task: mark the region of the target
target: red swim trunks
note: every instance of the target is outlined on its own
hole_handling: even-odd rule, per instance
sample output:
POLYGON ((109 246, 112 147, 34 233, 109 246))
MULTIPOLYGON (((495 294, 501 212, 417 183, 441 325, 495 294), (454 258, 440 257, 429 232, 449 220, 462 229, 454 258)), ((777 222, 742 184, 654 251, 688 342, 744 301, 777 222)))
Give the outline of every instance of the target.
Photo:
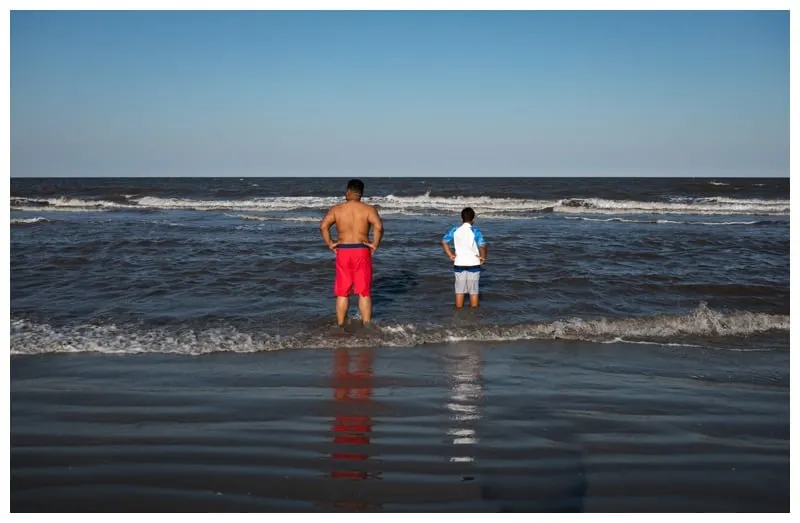
POLYGON ((368 246, 361 244, 340 244, 336 250, 336 275, 334 287, 334 294, 338 297, 348 297, 352 288, 354 293, 364 297, 371 297, 372 269, 371 251, 368 246))

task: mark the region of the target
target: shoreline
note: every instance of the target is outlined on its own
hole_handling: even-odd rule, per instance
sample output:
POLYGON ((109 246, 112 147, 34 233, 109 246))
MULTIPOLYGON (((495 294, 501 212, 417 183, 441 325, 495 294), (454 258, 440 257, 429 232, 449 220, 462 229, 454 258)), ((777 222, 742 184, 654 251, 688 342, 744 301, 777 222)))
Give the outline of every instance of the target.
POLYGON ((674 512, 789 511, 789 353, 778 354, 787 366, 776 374, 776 354, 709 351, 675 359, 675 348, 647 349, 622 345, 604 345, 604 352, 585 342, 548 341, 476 344, 461 342, 422 348, 292 350, 250 354, 216 353, 202 356, 69 354, 11 357, 11 511, 46 511, 291 511, 501 511, 674 512))

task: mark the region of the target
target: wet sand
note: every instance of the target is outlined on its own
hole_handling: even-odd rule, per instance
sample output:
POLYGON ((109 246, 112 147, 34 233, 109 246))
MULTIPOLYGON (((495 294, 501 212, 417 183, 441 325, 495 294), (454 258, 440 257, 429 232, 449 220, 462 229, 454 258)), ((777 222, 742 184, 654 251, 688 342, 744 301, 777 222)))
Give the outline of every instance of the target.
POLYGON ((213 354, 204 356, 65 354, 11 358, 11 512, 433 511, 785 512, 789 510, 789 351, 765 353, 617 344, 551 341, 487 344, 460 343, 401 349, 288 350, 250 354, 213 354))

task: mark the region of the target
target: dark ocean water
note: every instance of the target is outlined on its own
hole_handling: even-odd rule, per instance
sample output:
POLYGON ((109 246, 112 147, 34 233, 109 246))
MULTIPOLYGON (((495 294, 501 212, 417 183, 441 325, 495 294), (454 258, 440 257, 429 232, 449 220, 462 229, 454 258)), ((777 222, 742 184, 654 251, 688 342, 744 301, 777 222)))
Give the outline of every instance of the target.
POLYGON ((108 511, 604 511, 711 512, 789 511, 789 179, 366 179, 366 201, 378 205, 387 235, 376 255, 373 294, 376 331, 334 335, 333 256, 320 239, 318 224, 328 207, 342 199, 346 179, 12 179, 11 183, 11 508, 13 512, 108 511), (466 204, 473 207, 489 247, 479 310, 453 311, 453 271, 438 242, 466 204))
MULTIPOLYGON (((457 340, 484 341, 553 339, 674 343, 741 350, 787 350, 789 323, 789 179, 414 179, 366 179, 366 202, 376 204, 384 220, 385 239, 374 260, 374 318, 381 331, 345 340, 351 346, 413 346, 457 340), (455 313, 452 307, 452 272, 438 242, 449 227, 458 224, 460 209, 471 205, 490 248, 481 283, 482 309, 455 313)), ((89 351, 113 353, 170 352, 197 354, 218 351, 254 352, 297 347, 334 347, 344 342, 329 333, 333 320, 333 255, 320 240, 318 224, 326 209, 343 198, 344 179, 183 179, 11 179, 11 354, 89 351)))

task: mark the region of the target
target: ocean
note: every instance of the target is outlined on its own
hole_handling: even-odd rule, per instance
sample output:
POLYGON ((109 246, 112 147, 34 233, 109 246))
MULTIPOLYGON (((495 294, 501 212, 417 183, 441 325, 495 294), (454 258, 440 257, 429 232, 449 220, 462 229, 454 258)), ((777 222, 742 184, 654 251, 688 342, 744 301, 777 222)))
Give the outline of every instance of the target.
MULTIPOLYGON (((420 510, 477 511, 787 511, 789 502, 789 180, 785 178, 366 178, 364 201, 378 207, 386 234, 374 258, 373 331, 352 328, 345 337, 334 330, 333 257, 320 238, 319 223, 330 206, 343 200, 346 178, 139 178, 11 179, 10 208, 11 510, 200 511, 420 510), (439 243, 469 205, 488 244, 479 309, 453 309, 453 270, 439 243)), ((358 321, 355 298, 349 314, 358 321)))

